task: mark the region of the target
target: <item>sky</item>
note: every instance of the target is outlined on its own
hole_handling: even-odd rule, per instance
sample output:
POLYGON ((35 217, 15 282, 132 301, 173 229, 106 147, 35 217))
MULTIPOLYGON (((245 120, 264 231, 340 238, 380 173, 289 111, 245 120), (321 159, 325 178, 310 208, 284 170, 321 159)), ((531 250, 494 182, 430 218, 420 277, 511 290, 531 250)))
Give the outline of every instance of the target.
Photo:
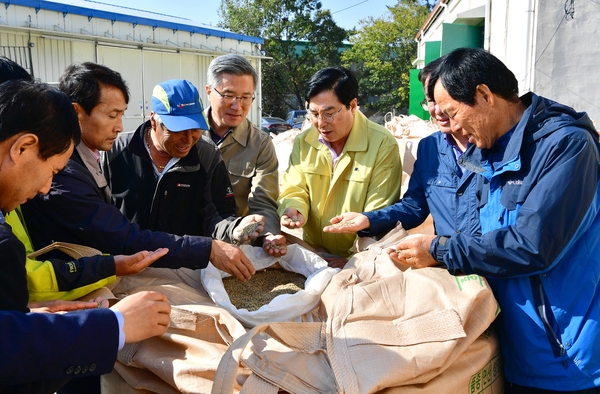
MULTIPOLYGON (((198 0, 194 1, 186 0, 96 0, 100 2, 127 7, 190 19, 204 24, 216 26, 219 20, 217 12, 222 0, 198 0)), ((350 29, 354 27, 359 27, 359 20, 364 19, 369 16, 376 18, 380 17, 387 13, 386 5, 396 5, 396 0, 351 0, 342 2, 338 0, 321 0, 323 9, 331 9, 333 20, 341 27, 346 29, 350 29)))

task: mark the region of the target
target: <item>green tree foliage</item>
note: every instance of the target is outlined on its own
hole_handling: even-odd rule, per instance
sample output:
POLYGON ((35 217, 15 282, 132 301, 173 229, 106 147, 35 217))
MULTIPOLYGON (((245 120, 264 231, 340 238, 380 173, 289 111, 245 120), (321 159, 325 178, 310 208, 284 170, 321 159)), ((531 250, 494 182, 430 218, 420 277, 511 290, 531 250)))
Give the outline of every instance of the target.
POLYGON ((409 71, 412 67, 412 61, 417 57, 417 46, 415 39, 419 29, 425 21, 430 11, 431 6, 427 1, 411 0, 398 0, 397 5, 388 7, 390 13, 377 18, 370 17, 360 21, 360 28, 349 38, 353 44, 352 48, 342 53, 342 62, 347 66, 353 66, 359 81, 359 92, 362 99, 358 102, 367 103, 367 97, 380 97, 377 101, 366 105, 367 108, 386 112, 394 108, 406 113, 409 93, 409 71))
POLYGON ((267 56, 273 59, 262 61, 262 114, 284 117, 290 108, 303 108, 305 87, 310 76, 323 67, 340 64, 340 49, 348 34, 346 30, 338 26, 332 19, 329 10, 321 10, 321 1, 313 0, 222 0, 219 12, 220 21, 219 26, 238 33, 262 38, 266 41, 263 47, 267 56))

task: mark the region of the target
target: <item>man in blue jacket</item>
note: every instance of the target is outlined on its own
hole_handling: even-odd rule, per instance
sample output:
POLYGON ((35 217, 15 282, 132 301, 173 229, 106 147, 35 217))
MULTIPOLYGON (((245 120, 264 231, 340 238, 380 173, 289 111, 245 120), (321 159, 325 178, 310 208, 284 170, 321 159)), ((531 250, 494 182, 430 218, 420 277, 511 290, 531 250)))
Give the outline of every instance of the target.
POLYGON ((440 108, 450 118, 453 128, 461 128, 472 145, 458 161, 463 167, 483 175, 486 180, 481 186, 480 209, 482 235, 477 237, 464 233, 447 236, 409 236, 389 252, 393 259, 414 268, 441 265, 454 274, 473 273, 486 276, 502 309, 497 325, 504 362, 508 393, 598 393, 600 384, 600 257, 600 146, 597 133, 588 115, 531 93, 518 97, 518 81, 504 64, 485 50, 462 48, 449 53, 427 85, 440 108))
POLYGON ((452 130, 449 118, 441 112, 427 88, 427 82, 430 76, 439 65, 443 58, 438 58, 425 66, 419 73, 419 78, 424 87, 428 111, 440 130, 421 140, 418 147, 417 157, 407 191, 397 203, 381 209, 362 213, 352 212, 344 213, 331 219, 332 224, 343 222, 352 222, 353 224, 340 227, 328 226, 324 228, 324 232, 341 233, 358 232, 358 236, 383 236, 401 222, 404 229, 409 230, 422 224, 431 212, 436 235, 451 235, 455 233, 464 232, 475 235, 480 233, 480 226, 476 200, 477 178, 474 173, 461 167, 457 161, 467 148, 467 137, 463 136, 460 129, 452 130))
MULTIPOLYGON (((74 376, 88 376, 110 372, 116 359, 117 351, 126 343, 137 342, 153 336, 164 334, 169 324, 170 307, 164 294, 153 292, 142 292, 121 300, 110 309, 102 308, 58 315, 47 313, 24 313, 17 311, 0 311, 0 325, 2 332, 0 339, 0 393, 52 393, 74 376)), ((22 294, 27 298, 27 281, 25 269, 25 249, 5 220, 5 213, 12 211, 22 202, 49 190, 52 176, 63 169, 80 135, 76 117, 69 100, 65 95, 48 85, 24 80, 10 80, 0 84, 0 258, 1 276, 4 281, 11 281, 12 294, 7 294, 7 286, 1 287, 0 296, 4 298, 22 294)), ((7 59, 0 57, 0 79, 22 78, 5 67, 7 59)))

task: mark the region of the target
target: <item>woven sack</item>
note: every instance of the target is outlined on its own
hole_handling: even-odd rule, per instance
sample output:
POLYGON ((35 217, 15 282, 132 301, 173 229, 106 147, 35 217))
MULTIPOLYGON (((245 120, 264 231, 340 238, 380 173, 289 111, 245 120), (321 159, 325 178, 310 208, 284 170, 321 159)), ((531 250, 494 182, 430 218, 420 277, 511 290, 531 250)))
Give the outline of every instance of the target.
POLYGON ((395 266, 385 251, 386 247, 394 245, 407 233, 400 227, 352 258, 347 267, 334 277, 322 296, 321 313, 326 322, 294 323, 267 323, 255 327, 232 344, 219 365, 212 393, 230 393, 240 389, 242 393, 277 393, 279 389, 294 393, 484 393, 489 394, 503 392, 503 379, 497 339, 490 326, 499 311, 496 301, 485 279, 476 275, 453 276, 440 267, 414 270, 395 266), (237 372, 240 364, 249 368, 253 373, 247 378, 237 372))
POLYGON ((111 374, 101 376, 102 393, 210 393, 218 364, 230 344, 246 332, 245 327, 225 310, 215 305, 201 285, 200 270, 156 268, 149 267, 137 274, 123 277, 111 290, 115 297, 120 299, 130 294, 145 290, 159 291, 165 294, 172 306, 170 325, 165 335, 126 345, 118 354, 114 370, 111 374))
POLYGON ((269 303, 256 310, 239 309, 232 304, 223 283, 223 278, 231 276, 231 275, 219 270, 211 264, 201 272, 202 284, 214 302, 225 309, 241 322, 246 328, 251 328, 258 324, 268 322, 291 321, 310 321, 314 320, 312 311, 318 307, 321 295, 333 276, 340 270, 328 267, 327 262, 318 255, 298 245, 287 245, 287 255, 280 257, 269 256, 261 247, 243 245, 239 246, 252 263, 256 271, 270 267, 278 266, 287 271, 299 273, 306 277, 304 289, 294 294, 280 294, 269 303))

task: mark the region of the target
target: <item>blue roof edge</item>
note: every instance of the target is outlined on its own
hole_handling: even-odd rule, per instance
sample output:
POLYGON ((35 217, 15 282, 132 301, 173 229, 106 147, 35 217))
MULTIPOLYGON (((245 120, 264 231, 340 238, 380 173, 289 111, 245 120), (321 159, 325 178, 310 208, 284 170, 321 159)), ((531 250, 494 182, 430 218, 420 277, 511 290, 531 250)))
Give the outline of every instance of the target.
MULTIPOLYGON (((68 13, 86 16, 89 18, 100 18, 112 21, 119 21, 137 24, 141 24, 157 28, 158 27, 171 29, 175 31, 187 31, 194 34, 202 34, 215 37, 232 39, 254 43, 263 44, 265 39, 235 33, 231 32, 186 24, 165 21, 115 12, 106 11, 72 5, 40 0, 11 0, 7 1, 0 1, 0 3, 4 3, 7 9, 11 4, 16 5, 31 7, 37 10, 41 9, 61 12, 66 15, 68 13)), ((168 16, 172 19, 178 17, 168 16)), ((101 3, 110 6, 109 4, 101 3)))

